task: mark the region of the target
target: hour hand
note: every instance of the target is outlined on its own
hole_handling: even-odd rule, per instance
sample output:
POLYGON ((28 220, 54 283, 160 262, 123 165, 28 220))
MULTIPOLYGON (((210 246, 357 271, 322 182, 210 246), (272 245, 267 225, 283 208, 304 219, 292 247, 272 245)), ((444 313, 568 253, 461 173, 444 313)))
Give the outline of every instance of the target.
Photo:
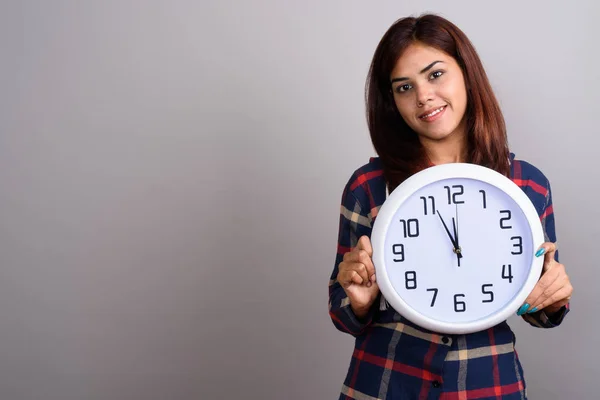
POLYGON ((455 251, 458 256, 458 258, 462 258, 462 251, 460 246, 459 237, 459 233, 458 212, 458 207, 456 204, 456 220, 453 219, 454 234, 455 242, 455 251))
POLYGON ((455 242, 454 252, 456 253, 457 257, 457 264, 459 268, 460 266, 460 260, 463 256, 461 247, 459 246, 458 235, 458 230, 457 232, 458 224, 453 217, 453 222, 455 242))

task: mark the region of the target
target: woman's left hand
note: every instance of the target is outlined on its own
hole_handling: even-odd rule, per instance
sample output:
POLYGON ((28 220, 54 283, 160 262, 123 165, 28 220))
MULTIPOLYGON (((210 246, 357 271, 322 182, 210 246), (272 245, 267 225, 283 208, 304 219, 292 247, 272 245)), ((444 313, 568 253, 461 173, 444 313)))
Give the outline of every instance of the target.
POLYGON ((522 307, 518 310, 517 314, 521 315, 527 312, 535 312, 543 309, 549 317, 557 312, 570 301, 573 290, 569 277, 566 273, 564 265, 555 261, 555 253, 557 249, 555 243, 550 242, 546 242, 541 245, 540 249, 545 249, 544 256, 543 272, 541 277, 528 297, 522 307))

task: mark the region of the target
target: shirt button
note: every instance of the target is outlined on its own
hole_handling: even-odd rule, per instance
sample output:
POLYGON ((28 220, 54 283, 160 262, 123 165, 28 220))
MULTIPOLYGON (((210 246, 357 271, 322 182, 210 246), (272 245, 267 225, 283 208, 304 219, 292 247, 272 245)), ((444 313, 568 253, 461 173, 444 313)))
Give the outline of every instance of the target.
POLYGON ((432 386, 435 388, 439 388, 441 385, 439 381, 436 380, 432 382, 432 386))
POLYGON ((448 337, 444 336, 442 339, 442 341, 444 344, 448 344, 449 340, 450 341, 448 337))

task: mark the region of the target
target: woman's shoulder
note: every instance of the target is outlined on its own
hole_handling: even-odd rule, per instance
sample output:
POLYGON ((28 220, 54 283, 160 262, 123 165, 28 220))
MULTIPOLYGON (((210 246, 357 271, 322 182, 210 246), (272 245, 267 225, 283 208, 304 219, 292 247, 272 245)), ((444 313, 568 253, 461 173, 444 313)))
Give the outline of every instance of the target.
POLYGON ((359 201, 361 207, 373 208, 381 205, 385 199, 385 195, 386 186, 383 171, 383 165, 379 157, 370 157, 367 163, 360 166, 354 170, 347 182, 344 190, 346 194, 350 194, 359 201))
POLYGON ((357 176, 356 177, 368 175, 369 178, 383 175, 383 165, 379 157, 370 157, 367 163, 363 164, 354 171, 353 176, 357 176))
POLYGON ((361 187, 366 187, 379 184, 383 182, 383 166, 379 157, 370 157, 368 162, 355 169, 351 175, 347 183, 348 188, 353 191, 361 187))
POLYGON ((529 184, 538 185, 545 188, 549 188, 549 180, 540 168, 539 168, 530 162, 516 157, 515 153, 510 153, 511 178, 519 185, 519 181, 529 181, 529 184))
POLYGON ((542 170, 530 162, 518 158, 511 152, 511 180, 521 188, 530 199, 536 208, 539 214, 542 215, 546 212, 546 208, 552 203, 552 197, 550 181, 542 171, 542 170))

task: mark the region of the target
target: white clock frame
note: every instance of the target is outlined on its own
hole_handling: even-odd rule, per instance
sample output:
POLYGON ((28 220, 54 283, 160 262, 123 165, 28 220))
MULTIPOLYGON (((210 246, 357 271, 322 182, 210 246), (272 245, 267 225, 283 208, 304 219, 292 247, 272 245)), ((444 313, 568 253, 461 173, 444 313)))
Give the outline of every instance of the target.
POLYGON ((524 213, 532 234, 531 238, 534 248, 538 248, 544 241, 544 236, 540 218, 534 206, 523 190, 507 177, 489 168, 473 164, 461 163, 450 163, 430 167, 408 178, 391 193, 379 210, 372 230, 371 239, 373 251, 373 261, 380 290, 386 299, 398 313, 419 326, 435 332, 446 334, 464 334, 484 330, 505 321, 519 309, 538 281, 542 271, 544 257, 536 257, 531 253, 531 267, 525 283, 510 302, 500 309, 484 318, 468 322, 448 322, 436 320, 420 313, 407 304, 393 287, 384 264, 385 256, 385 235, 399 207, 417 191, 425 186, 441 180, 455 178, 467 178, 481 181, 494 186, 511 197, 524 213))

